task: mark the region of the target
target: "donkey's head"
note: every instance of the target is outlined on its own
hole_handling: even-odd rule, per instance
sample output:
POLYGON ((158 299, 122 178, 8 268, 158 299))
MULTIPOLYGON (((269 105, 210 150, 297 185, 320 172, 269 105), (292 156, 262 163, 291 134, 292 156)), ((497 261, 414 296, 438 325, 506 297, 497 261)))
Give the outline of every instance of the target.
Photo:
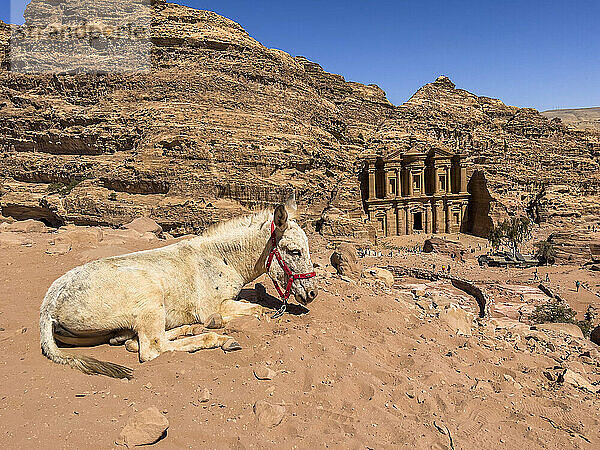
POLYGON ((311 260, 307 236, 300 226, 293 219, 298 209, 293 194, 285 204, 281 204, 275 209, 273 217, 274 233, 279 254, 289 269, 287 273, 277 259, 273 259, 268 271, 270 277, 278 282, 284 292, 285 292, 291 277, 300 275, 300 277, 293 280, 290 291, 299 303, 305 305, 313 301, 316 297, 318 292, 316 279, 315 275, 304 277, 314 272, 313 264, 311 260))

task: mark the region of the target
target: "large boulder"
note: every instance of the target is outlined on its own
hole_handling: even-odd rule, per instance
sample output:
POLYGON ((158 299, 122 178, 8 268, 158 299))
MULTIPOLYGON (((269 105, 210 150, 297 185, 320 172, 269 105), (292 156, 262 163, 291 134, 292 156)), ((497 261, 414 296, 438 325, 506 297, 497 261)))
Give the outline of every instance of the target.
POLYGON ((464 248, 462 244, 458 242, 446 240, 437 237, 433 237, 424 241, 423 253, 437 253, 449 255, 454 255, 458 257, 462 250, 464 253, 464 248))
POLYGON ((357 251, 354 245, 347 243, 341 243, 332 254, 330 258, 331 265, 334 267, 339 275, 345 276, 355 280, 360 277, 362 270, 362 265, 357 255, 357 251))
POLYGON ((16 232, 25 233, 45 233, 51 230, 42 222, 31 219, 27 220, 14 222, 12 223, 5 222, 0 225, 0 231, 16 232))
POLYGON ((162 227, 153 220, 147 217, 141 217, 135 219, 131 222, 123 226, 125 229, 132 230, 136 231, 141 234, 148 233, 152 233, 158 236, 163 232, 162 227))
POLYGON ((120 440, 118 443, 128 447, 147 445, 155 443, 163 437, 169 426, 169 420, 154 406, 132 416, 120 434, 120 440))
POLYGON ((361 277, 361 282, 365 284, 372 285, 383 284, 390 289, 394 283, 394 277, 393 273, 386 269, 375 267, 374 267, 363 270, 361 277))
POLYGON ((449 304, 440 313, 439 317, 441 321, 445 322, 451 329, 455 330, 457 334, 468 336, 472 335, 472 329, 475 316, 471 313, 454 304, 449 304))

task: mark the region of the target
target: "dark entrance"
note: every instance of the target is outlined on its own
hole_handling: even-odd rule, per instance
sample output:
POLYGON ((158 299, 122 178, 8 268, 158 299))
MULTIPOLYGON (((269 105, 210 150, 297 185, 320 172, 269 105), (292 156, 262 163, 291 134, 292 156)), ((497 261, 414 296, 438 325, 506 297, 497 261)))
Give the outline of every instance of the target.
POLYGON ((422 212, 418 212, 413 214, 413 230, 418 231, 422 231, 423 229, 423 221, 422 212))

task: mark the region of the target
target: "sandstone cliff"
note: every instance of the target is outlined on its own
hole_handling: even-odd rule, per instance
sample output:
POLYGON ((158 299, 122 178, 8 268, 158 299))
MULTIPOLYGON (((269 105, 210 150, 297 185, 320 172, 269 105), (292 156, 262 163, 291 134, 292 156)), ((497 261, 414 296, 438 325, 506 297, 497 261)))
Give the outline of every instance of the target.
MULTIPOLYGON (((572 131, 530 109, 521 109, 456 88, 445 76, 419 90, 404 106, 392 106, 380 88, 346 81, 342 76, 327 73, 317 64, 259 44, 239 24, 213 13, 153 0, 151 36, 152 69, 148 73, 68 74, 24 75, 0 70, 0 207, 4 216, 42 219, 55 226, 63 223, 121 225, 140 215, 148 215, 174 234, 196 231, 220 219, 254 208, 275 203, 295 189, 305 220, 316 225, 320 232, 364 238, 368 235, 360 191, 361 157, 367 152, 388 152, 402 146, 433 145, 466 151, 471 171, 481 171, 471 186, 475 193, 470 230, 483 235, 495 216, 515 211, 537 211, 541 221, 557 217, 542 198, 544 185, 568 184, 571 191, 563 196, 568 220, 599 214, 598 134, 572 131)), ((47 1, 33 0, 26 10, 26 24, 39 23, 41 15, 75 0, 47 1)), ((0 56, 7 53, 9 27, 0 25, 0 56)), ((67 16, 61 20, 77 22, 78 18, 67 16)), ((41 47, 35 55, 48 57, 41 47)))

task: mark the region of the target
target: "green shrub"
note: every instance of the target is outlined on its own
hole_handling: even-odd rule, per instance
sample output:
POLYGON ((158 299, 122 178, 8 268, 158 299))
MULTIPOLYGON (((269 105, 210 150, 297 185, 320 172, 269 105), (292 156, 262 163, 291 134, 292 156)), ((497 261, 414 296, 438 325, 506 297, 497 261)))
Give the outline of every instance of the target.
POLYGON ((56 182, 49 185, 47 190, 49 194, 59 194, 62 198, 70 194, 70 192, 82 181, 76 180, 71 180, 68 184, 60 182, 56 182))
POLYGON ((578 325, 585 337, 589 337, 591 332, 595 327, 596 316, 595 308, 590 305, 584 315, 584 320, 578 320, 575 319, 577 313, 563 301, 558 299, 553 299, 542 305, 536 306, 532 316, 533 323, 569 323, 578 325))
POLYGON ((553 299, 544 304, 536 306, 536 307, 532 315, 532 320, 536 323, 575 323, 574 318, 577 313, 564 302, 557 299, 553 299))

